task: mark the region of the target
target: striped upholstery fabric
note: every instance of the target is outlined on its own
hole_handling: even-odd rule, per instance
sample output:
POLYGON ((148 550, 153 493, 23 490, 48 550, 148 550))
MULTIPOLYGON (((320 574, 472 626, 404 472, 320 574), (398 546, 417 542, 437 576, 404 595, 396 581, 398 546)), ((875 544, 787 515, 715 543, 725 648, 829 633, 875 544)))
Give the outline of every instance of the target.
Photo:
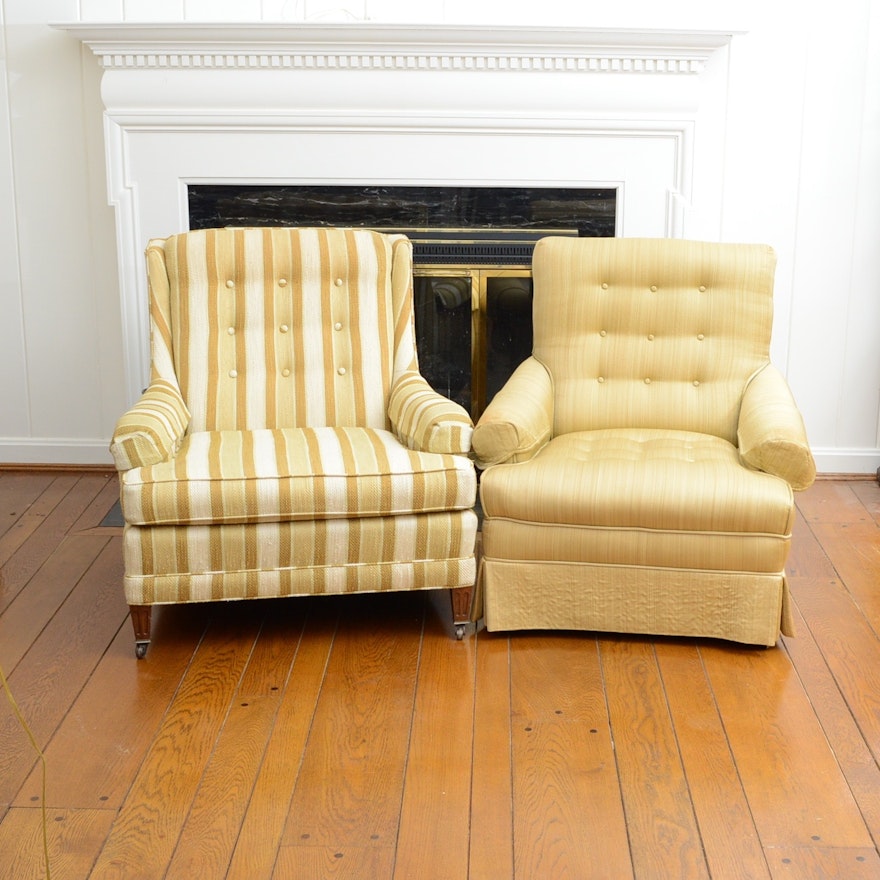
POLYGON ((435 393, 420 373, 411 369, 400 376, 393 387, 389 403, 389 414, 398 438, 407 448, 422 449, 427 451, 466 454, 470 452, 473 427, 471 420, 461 408, 435 393))
POLYGON ((146 253, 151 309, 151 384, 143 398, 119 421, 111 446, 119 470, 125 527, 125 591, 130 605, 324 593, 473 586, 476 570, 475 470, 468 456, 473 425, 464 409, 433 391, 417 370, 412 297, 412 246, 405 237, 352 229, 237 228, 196 231, 150 241, 146 253))
POLYGON ((478 519, 472 510, 461 512, 403 516, 210 526, 127 527, 124 544, 126 600, 131 604, 151 604, 245 598, 271 598, 294 595, 392 591, 473 585, 477 568, 473 553, 478 519))
POLYGON ((190 414, 176 384, 166 379, 156 378, 135 406, 119 420, 111 447, 117 469, 123 471, 164 461, 177 453, 190 421, 190 414))
POLYGON ((473 434, 473 449, 482 468, 483 552, 479 581, 488 629, 552 628, 707 636, 770 646, 792 627, 784 572, 794 518, 793 490, 808 487, 816 473, 802 421, 784 379, 769 363, 775 254, 765 246, 658 240, 547 238, 534 251, 534 350, 484 412, 473 434))
MULTIPOLYGON (((395 338, 407 335, 412 315, 404 309, 406 287, 396 303, 392 292, 393 249, 411 250, 409 241, 363 230, 308 229, 292 236, 286 228, 203 230, 149 243, 147 257, 155 326, 165 358, 154 358, 161 372, 172 371, 192 415, 191 431, 206 431, 309 426, 340 426, 389 427, 387 401, 395 373, 395 338)), ((408 368, 415 352, 407 346, 408 368)))
POLYGON ((303 428, 270 430, 201 432, 188 435, 174 458, 158 464, 129 471, 122 475, 122 503, 126 521, 138 525, 262 522, 349 517, 383 517, 437 511, 472 509, 477 485, 473 466, 462 456, 419 452, 406 449, 387 431, 362 428, 303 428))

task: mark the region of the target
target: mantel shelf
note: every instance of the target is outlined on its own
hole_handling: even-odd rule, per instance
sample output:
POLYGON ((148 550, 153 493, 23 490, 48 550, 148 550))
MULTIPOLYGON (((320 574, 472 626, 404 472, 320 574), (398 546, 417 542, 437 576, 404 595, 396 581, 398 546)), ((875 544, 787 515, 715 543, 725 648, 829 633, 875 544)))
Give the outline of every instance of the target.
POLYGON ((712 53, 730 42, 733 32, 568 28, 382 25, 371 23, 335 25, 309 23, 253 24, 225 23, 81 23, 53 24, 89 46, 105 68, 308 68, 354 70, 425 70, 434 71, 634 73, 699 74, 712 53))

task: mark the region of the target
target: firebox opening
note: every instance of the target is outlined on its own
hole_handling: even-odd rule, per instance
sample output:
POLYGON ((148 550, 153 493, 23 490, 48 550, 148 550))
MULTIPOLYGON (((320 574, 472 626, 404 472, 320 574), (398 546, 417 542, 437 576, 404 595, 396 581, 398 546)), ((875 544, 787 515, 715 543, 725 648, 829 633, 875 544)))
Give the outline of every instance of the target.
POLYGON ((465 407, 476 419, 516 367, 532 350, 530 257, 536 241, 547 234, 613 238, 616 227, 617 190, 613 188, 350 185, 235 185, 191 184, 188 189, 190 229, 229 226, 353 226, 406 234, 413 241, 416 332, 420 370, 433 387, 465 407))

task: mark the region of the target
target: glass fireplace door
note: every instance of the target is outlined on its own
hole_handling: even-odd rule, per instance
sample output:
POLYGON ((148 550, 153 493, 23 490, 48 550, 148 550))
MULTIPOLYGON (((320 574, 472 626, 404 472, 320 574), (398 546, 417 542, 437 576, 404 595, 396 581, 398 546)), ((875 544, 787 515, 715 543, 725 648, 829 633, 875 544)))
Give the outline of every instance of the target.
POLYGON ((516 367, 532 352, 532 284, 529 268, 443 267, 416 267, 414 282, 415 319, 418 355, 421 372, 434 389, 462 405, 476 420, 516 367))

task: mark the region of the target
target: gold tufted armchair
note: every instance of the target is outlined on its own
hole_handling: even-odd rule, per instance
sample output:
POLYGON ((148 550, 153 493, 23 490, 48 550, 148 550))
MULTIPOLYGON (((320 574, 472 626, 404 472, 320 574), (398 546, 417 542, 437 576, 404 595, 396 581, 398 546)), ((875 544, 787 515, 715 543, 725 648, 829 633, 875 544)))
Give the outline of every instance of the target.
POLYGON ((411 243, 405 237, 362 230, 265 228, 202 230, 150 241, 146 252, 151 314, 151 382, 140 401, 120 419, 110 445, 120 477, 124 532, 125 597, 130 606, 138 657, 143 657, 149 644, 151 608, 155 604, 451 587, 458 635, 464 632, 475 575, 476 474, 468 457, 473 424, 464 409, 432 391, 418 370, 413 327, 411 243))
POLYGON ((478 591, 488 630, 565 629, 708 637, 769 646, 792 629, 784 567, 794 519, 793 490, 808 488, 816 475, 802 420, 784 378, 769 362, 775 256, 770 247, 667 240, 550 238, 539 241, 534 251, 534 351, 491 402, 473 432, 473 449, 482 473, 480 495, 484 515, 478 591))

